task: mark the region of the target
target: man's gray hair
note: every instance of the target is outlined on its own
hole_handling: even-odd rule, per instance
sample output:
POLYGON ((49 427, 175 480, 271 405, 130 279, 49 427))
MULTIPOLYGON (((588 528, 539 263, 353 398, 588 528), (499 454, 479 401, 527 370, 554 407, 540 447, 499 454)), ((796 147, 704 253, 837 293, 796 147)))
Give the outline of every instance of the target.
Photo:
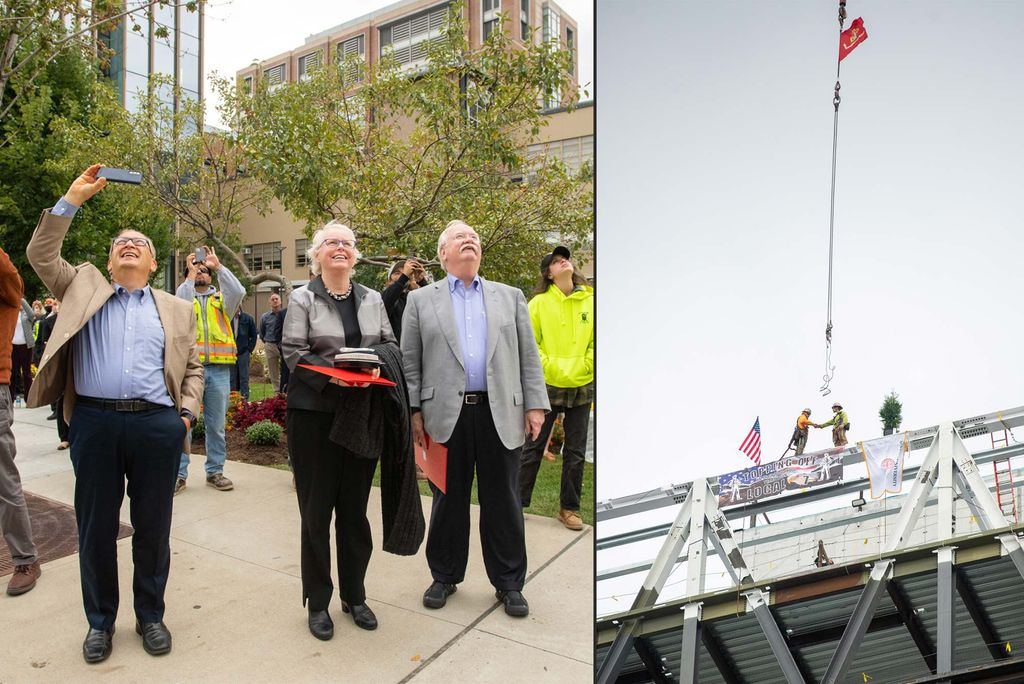
MULTIPOLYGON (((314 233, 310 241, 310 245, 306 252, 307 256, 307 262, 314 276, 319 276, 321 273, 321 268, 319 263, 316 259, 316 254, 322 245, 324 239, 324 233, 331 229, 344 229, 353 233, 353 240, 355 237, 354 232, 346 225, 336 220, 332 220, 323 226, 314 233)), ((354 249, 356 262, 360 261, 362 256, 358 248, 354 249)))
POLYGON ((447 236, 449 229, 456 226, 461 226, 474 230, 474 228, 461 219, 456 219, 448 222, 445 228, 439 236, 437 246, 437 256, 443 268, 445 267, 445 263, 441 256, 441 252, 447 242, 448 237, 447 236))

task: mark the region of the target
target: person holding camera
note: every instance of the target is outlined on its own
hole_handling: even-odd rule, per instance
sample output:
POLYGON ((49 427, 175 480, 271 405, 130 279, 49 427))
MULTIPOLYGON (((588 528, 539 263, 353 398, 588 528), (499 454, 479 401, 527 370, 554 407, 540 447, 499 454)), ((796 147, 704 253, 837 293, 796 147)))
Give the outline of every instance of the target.
MULTIPOLYGON (((200 247, 187 257, 187 279, 177 288, 176 297, 192 302, 196 325, 196 342, 204 369, 203 398, 202 403, 205 428, 206 469, 206 483, 220 491, 233 490, 233 483, 223 473, 226 457, 226 443, 225 426, 231 375, 237 359, 237 348, 231 321, 232 314, 238 309, 245 294, 245 289, 235 276, 220 261, 211 247, 200 247), (212 276, 216 272, 222 291, 212 285, 212 276)), ((190 432, 187 447, 182 453, 175 490, 175 495, 186 489, 191 438, 190 432)))
POLYGON ((388 285, 382 293, 385 308, 396 338, 400 341, 402 319, 409 291, 429 285, 425 269, 416 259, 411 258, 403 262, 398 262, 393 265, 389 277, 388 285))
POLYGON ((161 655, 171 651, 171 635, 163 621, 170 557, 169 545, 175 470, 185 435, 199 410, 203 370, 196 349, 192 307, 169 294, 148 286, 149 276, 159 268, 152 240, 134 229, 121 230, 111 239, 107 264, 110 280, 89 262, 74 267, 61 256, 62 243, 78 208, 106 186, 107 180, 97 175, 102 166, 96 163, 80 175, 53 209, 44 211, 27 248, 28 260, 45 285, 62 301, 63 314, 57 318, 29 396, 28 406, 38 407, 64 397, 63 410, 71 428, 71 457, 75 474, 75 504, 83 598, 89 629, 83 645, 83 657, 90 664, 109 658, 119 602, 117 548, 120 507, 126 490, 131 500, 132 545, 135 628, 148 654, 161 655))

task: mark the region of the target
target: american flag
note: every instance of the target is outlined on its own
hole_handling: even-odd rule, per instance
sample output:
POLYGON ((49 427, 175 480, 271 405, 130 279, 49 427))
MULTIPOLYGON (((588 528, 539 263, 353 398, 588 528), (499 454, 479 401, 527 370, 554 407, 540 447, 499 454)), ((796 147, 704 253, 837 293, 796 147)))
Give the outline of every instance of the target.
POLYGON ((746 455, 758 465, 760 465, 761 441, 759 417, 757 417, 751 429, 738 449, 746 455))

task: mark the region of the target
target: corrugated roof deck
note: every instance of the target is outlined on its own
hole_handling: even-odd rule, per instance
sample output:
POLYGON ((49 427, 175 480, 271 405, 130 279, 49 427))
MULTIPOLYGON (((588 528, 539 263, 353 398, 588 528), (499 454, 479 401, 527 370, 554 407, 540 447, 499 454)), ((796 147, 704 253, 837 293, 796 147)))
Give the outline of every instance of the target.
MULTIPOLYGON (((838 636, 845 627, 863 590, 859 587, 771 606, 781 632, 791 640, 798 665, 816 682, 822 678, 837 646, 838 636)), ((865 673, 873 684, 927 678, 931 673, 890 596, 883 593, 873 619, 880 628, 867 632, 842 681, 863 684, 865 673)), ((974 594, 1000 643, 1024 650, 1024 582, 1009 558, 992 557, 955 566, 974 594)), ((786 681, 754 614, 742 612, 743 600, 735 590, 704 597, 717 604, 732 594, 738 597, 740 609, 729 616, 703 620, 703 629, 710 630, 724 657, 741 681, 762 684, 786 681)), ((933 644, 937 642, 936 570, 926 571, 894 578, 933 644)), ((960 596, 954 600, 956 631, 956 669, 994 663, 993 655, 984 642, 960 596)), ((669 681, 678 681, 681 672, 682 612, 675 626, 642 637, 667 670, 669 681)), ((635 651, 631 653, 621 671, 619 682, 656 682, 635 651)), ((704 645, 700 646, 699 681, 711 684, 727 683, 704 645)), ((598 648, 597 661, 601 663, 608 649, 607 643, 598 648)))

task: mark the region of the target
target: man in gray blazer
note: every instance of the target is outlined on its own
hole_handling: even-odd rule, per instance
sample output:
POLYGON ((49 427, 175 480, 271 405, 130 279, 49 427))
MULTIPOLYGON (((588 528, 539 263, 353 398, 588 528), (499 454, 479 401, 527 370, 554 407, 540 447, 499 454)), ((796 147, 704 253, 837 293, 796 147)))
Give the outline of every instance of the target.
POLYGON ((518 492, 519 457, 528 432, 535 440, 550 406, 525 298, 521 290, 480 278, 481 244, 475 229, 461 221, 451 221, 439 237, 437 254, 447 278, 410 293, 403 318, 401 345, 411 407, 414 440, 422 447, 425 433, 434 441, 448 446, 446 493, 442 493, 432 482, 433 501, 426 553, 433 580, 422 600, 427 608, 442 608, 464 578, 468 557, 470 524, 469 505, 475 469, 481 510, 480 534, 486 572, 508 614, 519 617, 528 615, 528 604, 522 594, 527 565, 523 517, 518 492))

